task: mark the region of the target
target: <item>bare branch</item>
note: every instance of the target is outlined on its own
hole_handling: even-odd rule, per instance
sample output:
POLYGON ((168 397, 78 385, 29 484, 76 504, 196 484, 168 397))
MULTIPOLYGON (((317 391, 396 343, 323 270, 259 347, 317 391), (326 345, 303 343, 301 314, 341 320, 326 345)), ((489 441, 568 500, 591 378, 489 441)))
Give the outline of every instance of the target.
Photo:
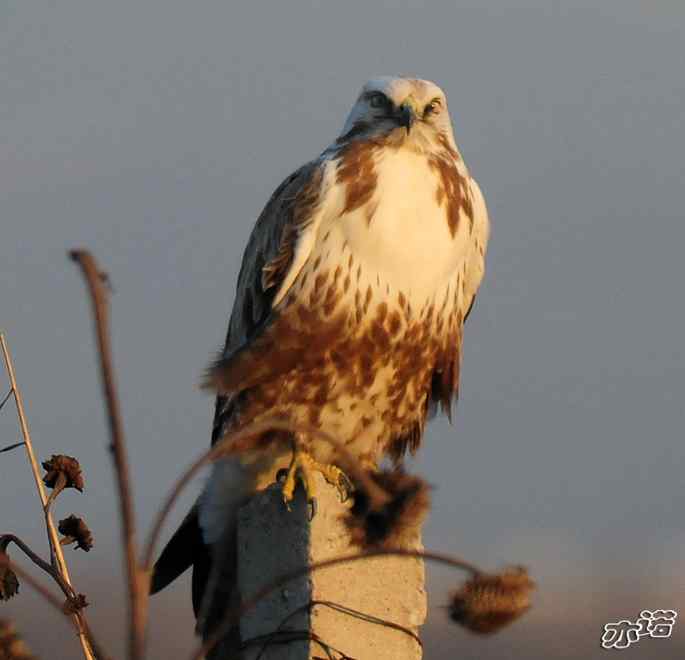
MULTIPOLYGON (((4 334, 0 332, 0 343, 14 399, 21 430, 36 488, 43 508, 51 553, 51 561, 69 588, 73 591, 72 583, 54 522, 49 511, 46 511, 47 497, 43 482, 41 478, 39 465, 34 452, 23 404, 23 400, 17 383, 13 364, 4 334)), ((77 628, 83 653, 87 660, 94 660, 93 652, 88 637, 88 625, 84 614, 80 612, 74 615, 74 622, 77 628)))
POLYGON ((146 540, 141 563, 142 570, 149 573, 152 569, 155 549, 164 524, 176 501, 184 489, 203 467, 219 459, 237 451, 241 442, 273 428, 271 418, 261 422, 255 422, 234 433, 229 435, 202 454, 180 475, 173 485, 157 515, 146 540))
MULTIPOLYGON (((64 602, 59 599, 28 572, 19 565, 6 558, 0 556, 0 564, 4 564, 17 574, 21 579, 27 583, 36 591, 54 608, 64 617, 64 602)), ((81 639, 81 628, 78 626, 82 625, 88 638, 89 645, 95 655, 93 656, 99 660, 106 660, 109 656, 104 651, 102 645, 97 641, 84 618, 77 626, 77 617, 73 616, 69 617, 73 622, 81 639)))
POLYGON ((31 561, 45 572, 51 577, 56 580, 67 596, 74 592, 67 586, 63 587, 60 583, 60 577, 50 564, 37 555, 31 548, 18 537, 13 534, 4 534, 0 536, 0 549, 6 548, 9 543, 15 544, 31 561))
POLYGON ((37 566, 50 576, 57 584, 68 599, 74 597, 76 593, 73 587, 67 583, 57 568, 44 560, 39 556, 25 543, 20 538, 13 534, 4 534, 0 536, 0 549, 6 548, 9 543, 13 543, 37 566))
POLYGON ((328 559, 292 571, 266 585, 250 598, 242 602, 240 606, 229 611, 221 623, 201 647, 197 648, 191 656, 191 660, 201 660, 227 633, 233 626, 237 624, 242 616, 256 605, 262 599, 285 584, 302 576, 327 568, 341 564, 354 562, 380 556, 396 556, 421 559, 435 562, 468 572, 475 576, 482 574, 481 569, 474 565, 461 559, 444 554, 432 552, 397 548, 370 550, 362 554, 346 555, 328 559))
POLYGON ((4 448, 0 449, 0 453, 11 451, 11 450, 25 445, 25 442, 21 442, 15 443, 4 448))
MULTIPOLYGON (((163 526, 176 501, 185 488, 203 467, 229 455, 238 454, 248 446, 252 438, 268 431, 280 430, 295 433, 304 433, 318 436, 333 446, 339 454, 343 468, 355 480, 362 485, 371 498, 382 503, 389 499, 388 494, 373 481, 359 465, 350 452, 331 435, 320 429, 299 424, 295 426, 281 415, 268 415, 259 418, 238 430, 226 435, 212 447, 197 458, 178 478, 167 495, 161 508, 156 517, 144 547, 141 564, 142 570, 148 573, 152 570, 154 553, 163 526)), ((261 451, 268 451, 268 446, 261 451)))
POLYGON ((73 250, 68 254, 80 267, 88 288, 93 312, 100 364, 100 372, 104 396, 106 402, 111 440, 110 449, 113 455, 122 523, 122 533, 125 550, 125 561, 128 584, 129 606, 129 657, 133 660, 141 660, 144 654, 148 591, 146 580, 141 578, 138 568, 136 531, 132 492, 120 405, 115 382, 109 328, 109 290, 105 283, 107 281, 93 256, 87 250, 73 250))
POLYGON ((14 392, 15 391, 11 388, 8 392, 6 396, 4 397, 0 403, 0 411, 2 410, 4 406, 7 402, 14 392))

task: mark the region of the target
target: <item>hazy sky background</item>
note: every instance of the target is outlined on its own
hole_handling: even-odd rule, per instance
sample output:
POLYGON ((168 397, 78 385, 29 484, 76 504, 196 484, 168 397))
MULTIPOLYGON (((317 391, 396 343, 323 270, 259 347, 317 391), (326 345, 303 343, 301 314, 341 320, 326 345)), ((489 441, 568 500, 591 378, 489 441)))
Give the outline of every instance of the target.
MULTIPOLYGON (((492 639, 482 640, 443 624, 446 592, 461 576, 431 569, 427 658, 599 658, 601 629, 607 620, 634 619, 643 608, 680 608, 681 619, 671 640, 643 640, 620 658, 681 657, 685 648, 683 437, 685 361, 683 162, 685 139, 685 4, 679 1, 514 2, 184 2, 173 0, 27 2, 11 0, 0 8, 0 326, 8 335, 40 457, 57 451, 78 456, 85 471, 87 492, 63 494, 55 511, 84 514, 96 536, 90 555, 67 551, 79 589, 89 594, 91 620, 119 653, 121 646, 119 530, 88 308, 81 279, 64 252, 75 245, 91 248, 112 277, 114 348, 133 469, 138 517, 144 530, 174 477, 208 443, 212 400, 196 388, 202 369, 223 340, 242 251, 256 216, 279 181, 333 140, 364 80, 379 74, 405 73, 436 80, 448 94, 458 143, 488 202, 493 226, 487 278, 466 329, 462 395, 454 427, 433 423, 415 468, 436 487, 424 543, 495 568, 506 561, 527 564, 540 587, 528 617, 492 639)), ((22 451, 0 455, 0 525, 45 551, 37 500, 22 451)), ((193 643, 188 578, 154 600, 150 658, 184 657, 193 643)), ((70 632, 25 586, 20 597, 0 607, 0 616, 13 616, 35 650, 53 658, 57 647, 79 656, 70 632)), ((17 441, 16 416, 9 407, 0 414, 0 446, 17 441)), ((173 524, 184 515, 201 481, 177 510, 173 524)))

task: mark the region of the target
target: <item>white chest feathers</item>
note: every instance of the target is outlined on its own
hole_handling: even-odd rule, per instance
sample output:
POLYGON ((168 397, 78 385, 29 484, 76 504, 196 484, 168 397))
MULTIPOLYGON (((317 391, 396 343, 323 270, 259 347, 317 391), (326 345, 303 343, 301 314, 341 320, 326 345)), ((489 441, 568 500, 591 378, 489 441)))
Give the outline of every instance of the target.
POLYGON ((450 191, 445 190, 445 182, 439 169, 433 165, 425 155, 402 149, 394 150, 386 149, 375 153, 373 168, 359 175, 373 178, 373 186, 363 204, 346 211, 351 186, 356 185, 362 190, 368 181, 336 182, 337 212, 322 221, 320 232, 330 231, 337 234, 338 241, 363 265, 364 269, 390 285, 393 289, 404 292, 412 302, 420 303, 427 300, 462 268, 469 249, 469 231, 455 231, 450 226, 448 214, 450 191))

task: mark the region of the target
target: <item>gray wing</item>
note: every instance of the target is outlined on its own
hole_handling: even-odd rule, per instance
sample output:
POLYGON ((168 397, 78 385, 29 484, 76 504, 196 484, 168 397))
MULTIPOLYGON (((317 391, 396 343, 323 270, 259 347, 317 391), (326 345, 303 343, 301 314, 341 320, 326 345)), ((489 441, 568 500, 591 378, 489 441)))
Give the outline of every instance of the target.
MULTIPOLYGON (((269 325, 272 314, 272 304, 281 284, 290 271, 298 238, 306 229, 319 200, 323 176, 321 161, 314 161, 303 166, 286 179, 275 191, 256 222, 245 250, 238 280, 236 295, 227 333, 225 346, 214 368, 226 367, 233 357, 249 346, 269 325)), ((194 611, 198 617, 212 566, 212 559, 203 537, 199 517, 199 507, 195 505, 161 554, 155 565, 151 583, 151 593, 159 592, 192 564, 194 568, 192 586, 194 611)), ((212 445, 222 437, 233 412, 233 405, 240 391, 233 391, 217 396, 212 433, 212 445)), ((233 591, 234 561, 226 556, 221 567, 223 573, 220 581, 229 594, 233 591)), ((224 611, 213 607, 197 623, 204 631, 211 630, 224 611)), ((228 597, 213 599, 225 607, 228 597)), ((234 542, 229 539, 227 548, 233 548, 234 542)), ((228 530, 235 533, 229 524, 228 530)))
MULTIPOLYGON (((321 162, 317 160, 306 164, 292 174, 276 189, 255 224, 244 253, 224 349, 208 371, 208 385, 212 385, 213 374, 222 371, 267 328, 272 318, 272 304, 277 293, 292 264, 297 239, 308 226, 312 213, 319 203, 323 174, 321 162)), ((240 393, 234 391, 217 396, 212 433, 212 445, 223 436, 233 408, 232 403, 240 393)))

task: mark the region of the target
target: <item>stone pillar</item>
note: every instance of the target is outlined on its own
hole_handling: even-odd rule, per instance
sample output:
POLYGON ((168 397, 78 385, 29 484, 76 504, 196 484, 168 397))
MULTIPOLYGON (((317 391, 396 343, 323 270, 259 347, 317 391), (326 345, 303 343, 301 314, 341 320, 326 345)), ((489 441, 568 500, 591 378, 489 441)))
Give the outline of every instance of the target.
MULTIPOLYGON (((260 660, 309 660, 330 657, 319 643, 298 636, 294 631, 308 632, 334 649, 356 660, 421 660, 422 652, 416 640, 402 631, 360 619, 322 605, 300 612, 283 623, 287 617, 312 601, 327 601, 404 626, 416 633, 426 617, 426 600, 423 562, 417 559, 396 557, 379 557, 323 569, 287 584, 262 601, 241 620, 241 636, 244 641, 269 634, 279 629, 288 632, 288 642, 269 645, 260 660)), ((264 585, 287 572, 326 559, 355 552, 341 517, 350 503, 340 504, 336 491, 317 472, 318 510, 313 520, 308 522, 304 493, 299 486, 292 511, 288 513, 282 501, 280 487, 275 484, 255 495, 240 511, 238 533, 238 582, 242 598, 248 598, 264 585)), ((244 652, 244 660, 256 660, 264 644, 256 644, 244 652)), ((418 529, 415 538, 405 547, 422 548, 418 529)))

